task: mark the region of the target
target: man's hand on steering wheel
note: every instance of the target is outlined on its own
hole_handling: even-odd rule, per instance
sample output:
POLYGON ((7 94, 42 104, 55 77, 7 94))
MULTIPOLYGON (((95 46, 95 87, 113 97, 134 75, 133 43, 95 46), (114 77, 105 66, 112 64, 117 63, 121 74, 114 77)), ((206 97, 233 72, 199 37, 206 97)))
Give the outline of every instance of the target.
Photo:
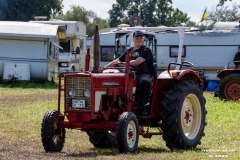
MULTIPOLYGON (((121 62, 114 64, 115 69, 116 68, 121 67, 125 67, 126 62, 125 64, 125 62, 121 62)), ((140 69, 136 66, 130 64, 130 67, 133 68, 131 69, 135 71, 138 70, 140 69)))
POLYGON ((120 67, 125 67, 125 62, 118 62, 114 64, 114 66, 115 68, 120 67))

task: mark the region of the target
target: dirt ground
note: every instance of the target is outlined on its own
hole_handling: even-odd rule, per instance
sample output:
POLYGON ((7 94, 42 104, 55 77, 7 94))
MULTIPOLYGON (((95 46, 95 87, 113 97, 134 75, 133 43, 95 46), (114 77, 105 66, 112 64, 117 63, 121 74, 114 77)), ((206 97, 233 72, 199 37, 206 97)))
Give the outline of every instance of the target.
MULTIPOLYGON (((2 116, 6 116, 9 117, 9 122, 0 123, 0 160, 57 160, 88 159, 107 159, 100 157, 105 155, 99 152, 89 143, 87 135, 83 132, 79 131, 67 130, 66 132, 67 139, 64 147, 62 153, 46 153, 43 147, 41 142, 40 129, 42 116, 38 118, 38 122, 32 122, 39 126, 37 127, 37 131, 33 132, 31 136, 27 130, 24 126, 28 126, 23 121, 23 128, 15 117, 14 110, 21 108, 21 106, 29 105, 31 107, 32 103, 35 102, 52 101, 57 102, 57 92, 50 92, 48 91, 43 93, 38 91, 25 95, 23 90, 23 94, 19 94, 13 95, 10 93, 11 96, 0 93, 0 121, 2 116), (19 124, 9 125, 10 126, 15 126, 15 128, 7 127, 1 125, 6 125, 9 123, 17 123, 19 124), (7 111, 11 111, 11 113, 6 113, 7 111)), ((114 152, 117 152, 117 149, 114 149, 114 152)), ((106 151, 108 155, 109 151, 106 151)), ((109 157, 112 157, 111 153, 109 157)))
MULTIPOLYGON (((96 159, 100 160, 104 160, 108 159, 115 160, 121 159, 122 160, 131 158, 135 156, 135 154, 119 154, 118 150, 116 148, 104 149, 97 149, 93 147, 93 146, 88 140, 87 136, 86 135, 83 141, 81 136, 86 134, 82 132, 81 133, 74 137, 68 137, 68 141, 70 138, 75 144, 73 145, 68 142, 65 145, 61 153, 46 153, 40 141, 26 141, 26 139, 22 138, 21 137, 19 141, 11 140, 11 138, 3 138, 0 134, 0 160, 73 160, 78 159, 78 160, 82 159, 86 160, 96 160, 96 159)), ((136 158, 141 157, 140 153, 136 158)), ((68 133, 69 129, 67 132, 68 133)))
MULTIPOLYGON (((76 157, 75 158, 70 155, 67 153, 46 153, 43 148, 41 142, 35 140, 29 141, 29 139, 24 136, 25 135, 21 136, 23 134, 19 134, 19 140, 15 140, 17 139, 10 136, 16 131, 16 130, 12 128, 9 128, 7 132, 6 130, 1 132, 1 128, 0 131, 0 160, 16 160, 37 159, 35 160, 42 159, 53 159, 51 160, 60 159, 75 159, 76 157)), ((17 107, 21 104, 23 103, 28 104, 35 101, 50 101, 55 100, 57 95, 56 93, 46 94, 40 94, 34 93, 28 96, 24 95, 19 95, 13 96, 5 95, 1 94, 0 99, 0 107, 4 108, 6 107, 11 108, 13 109, 17 107)), ((10 113, 9 116, 13 116, 10 113)), ((40 136, 39 134, 39 138, 40 140, 40 136)))
POLYGON ((98 157, 98 153, 90 150, 91 151, 85 152, 81 152, 79 148, 79 151, 63 151, 60 153, 46 153, 43 149, 42 145, 38 143, 22 141, 20 141, 16 143, 9 142, 8 140, 1 140, 0 149, 0 159, 3 160, 60 160, 58 159, 65 160, 84 159, 105 159, 103 158, 95 158, 98 157))
MULTIPOLYGON (((161 137, 157 136, 153 136, 152 139, 141 139, 139 142, 139 147, 136 153, 132 154, 120 154, 116 148, 104 149, 97 149, 89 142, 88 137, 84 132, 73 130, 66 130, 66 141, 63 149, 61 153, 46 153, 42 145, 40 132, 42 118, 44 112, 41 107, 41 113, 37 113, 35 105, 39 104, 40 107, 46 104, 46 102, 57 103, 57 91, 51 90, 37 90, 35 91, 31 90, 26 93, 25 91, 17 91, 21 93, 12 94, 17 90, 13 90, 3 95, 3 89, 0 87, 0 160, 65 160, 86 159, 91 160, 95 159, 102 160, 116 160, 120 159, 122 160, 137 159, 141 160, 150 159, 182 159, 222 159, 239 159, 238 149, 232 148, 231 143, 238 147, 239 141, 237 140, 228 139, 230 134, 226 131, 222 133, 213 133, 218 135, 209 134, 211 130, 210 128, 203 140, 203 144, 199 146, 196 150, 191 151, 181 151, 183 150, 172 151, 167 148, 161 137), (32 128, 28 121, 19 123, 20 117, 15 116, 17 112, 22 113, 24 112, 21 107, 33 107, 30 111, 35 113, 36 117, 32 123, 35 127, 35 131, 31 132, 28 128, 32 128), (221 144, 225 144, 227 149, 217 149, 221 144), (224 152, 221 155, 219 151, 224 152), (232 151, 228 153, 224 151, 232 151), (217 138, 217 141, 212 140, 217 138), (210 152, 203 152, 206 150, 210 152), (215 137, 219 136, 219 138, 215 137)), ((215 127, 220 124, 218 124, 211 125, 215 127)), ((235 136, 238 133, 237 130, 235 136)))

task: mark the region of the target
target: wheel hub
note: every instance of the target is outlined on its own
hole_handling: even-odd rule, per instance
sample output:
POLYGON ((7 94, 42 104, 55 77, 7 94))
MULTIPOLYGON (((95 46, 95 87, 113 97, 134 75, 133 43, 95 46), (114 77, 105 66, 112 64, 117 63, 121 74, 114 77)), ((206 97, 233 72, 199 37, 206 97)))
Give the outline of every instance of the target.
POLYGON ((183 109, 185 110, 183 114, 185 115, 183 115, 184 117, 184 124, 189 127, 190 126, 192 125, 193 119, 193 112, 191 106, 187 105, 189 106, 187 106, 183 109))
POLYGON ((127 132, 127 142, 129 147, 132 148, 134 146, 136 139, 136 127, 133 121, 130 121, 129 125, 128 123, 127 132))
POLYGON ((128 139, 131 139, 133 136, 133 132, 130 130, 129 129, 128 135, 128 139))
POLYGON ((240 82, 238 81, 231 81, 226 87, 224 91, 226 96, 227 96, 228 99, 232 100, 236 100, 240 99, 240 82))
POLYGON ((187 96, 184 101, 181 112, 181 123, 183 132, 187 138, 192 139, 193 137, 194 139, 197 134, 199 130, 201 122, 201 106, 198 99, 194 94, 191 94, 187 96))

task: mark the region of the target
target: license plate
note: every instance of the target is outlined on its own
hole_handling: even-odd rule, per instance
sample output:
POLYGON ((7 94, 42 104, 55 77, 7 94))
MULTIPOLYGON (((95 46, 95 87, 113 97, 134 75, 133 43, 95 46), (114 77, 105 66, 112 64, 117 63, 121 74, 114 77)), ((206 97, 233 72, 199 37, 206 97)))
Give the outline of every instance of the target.
POLYGON ((73 98, 72 103, 72 107, 75 108, 85 108, 85 100, 74 100, 73 98))

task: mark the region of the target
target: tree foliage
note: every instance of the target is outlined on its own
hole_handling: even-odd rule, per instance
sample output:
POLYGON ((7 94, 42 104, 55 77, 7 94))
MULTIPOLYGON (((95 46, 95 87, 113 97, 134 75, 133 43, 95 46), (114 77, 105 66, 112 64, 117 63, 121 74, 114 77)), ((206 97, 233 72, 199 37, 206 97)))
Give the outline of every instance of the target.
POLYGON ((227 22, 229 21, 230 22, 238 21, 240 18, 240 10, 239 12, 240 4, 235 3, 231 6, 225 5, 216 7, 212 7, 207 13, 207 16, 206 21, 209 25, 213 25, 214 23, 218 21, 227 22))
POLYGON ((87 28, 87 35, 91 37, 94 34, 95 26, 98 25, 99 29, 105 28, 109 27, 108 26, 107 20, 102 19, 96 15, 96 13, 90 10, 91 11, 86 10, 85 8, 80 6, 72 5, 69 11, 68 10, 64 16, 63 15, 63 20, 81 21, 83 21, 85 24, 87 28))
POLYGON ((240 4, 235 4, 237 3, 233 4, 230 8, 228 5, 220 6, 222 7, 212 8, 209 13, 208 19, 216 22, 217 21, 236 21, 240 18, 240 14, 239 7, 240 9, 240 4))
POLYGON ((112 5, 112 9, 108 12, 110 17, 109 23, 111 27, 114 27, 122 23, 126 22, 126 20, 132 18, 130 17, 136 14, 142 19, 142 21, 141 25, 144 26, 157 26, 161 25, 170 26, 178 26, 182 23, 186 23, 190 18, 184 13, 178 9, 173 8, 172 5, 172 0, 116 0, 117 3, 112 5))
POLYGON ((233 1, 231 0, 219 0, 219 5, 224 5, 224 3, 228 1, 233 1))
POLYGON ((57 14, 61 14, 62 12, 62 7, 63 9, 62 2, 64 0, 0 0, 0 20, 13 21, 26 21, 33 20, 35 16, 47 16, 48 18, 56 16, 57 14))

